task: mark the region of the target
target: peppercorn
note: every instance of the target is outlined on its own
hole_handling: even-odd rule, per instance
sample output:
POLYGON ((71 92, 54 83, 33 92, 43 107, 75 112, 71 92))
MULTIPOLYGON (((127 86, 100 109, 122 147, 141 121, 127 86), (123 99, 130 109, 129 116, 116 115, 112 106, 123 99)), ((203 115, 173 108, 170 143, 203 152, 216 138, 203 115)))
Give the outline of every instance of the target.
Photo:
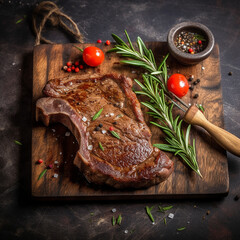
POLYGON ((197 79, 196 82, 199 83, 200 81, 200 79, 197 79))
POLYGON ((193 83, 194 85, 198 85, 196 84, 199 82, 195 81, 193 83))
POLYGON ((111 126, 110 128, 109 126, 109 130, 112 131, 115 129, 111 126))
POLYGON ((98 125, 95 129, 95 131, 99 131, 100 129, 100 127, 98 125))
POLYGON ((79 68, 82 69, 84 68, 83 65, 80 65, 79 68))
POLYGON ((194 79, 191 77, 189 77, 188 81, 192 81, 194 79))
POLYGON ((77 66, 75 69, 76 74, 78 71, 79 73, 79 68, 77 66))
POLYGON ((191 86, 188 88, 192 91, 194 88, 195 87, 191 86))
POLYGON ((76 67, 77 65, 78 67, 79 63, 77 60, 74 64, 75 64, 76 67))
POLYGON ((102 41, 103 40, 99 39, 98 38, 97 43, 102 43, 102 41))
POLYGON ((99 126, 101 128, 104 126, 100 123, 99 126))
POLYGON ((108 39, 105 43, 106 45, 110 45, 111 43, 108 39))
POLYGON ((75 70, 75 66, 73 66, 72 65, 71 70, 75 70))
POLYGON ((72 65, 72 63, 71 62, 67 62, 67 64, 66 64, 68 67, 72 65))
POLYGON ((78 103, 77 101, 77 105, 80 105, 79 101, 78 103))
POLYGON ((229 72, 228 75, 231 76, 232 76, 232 72, 229 72))
POLYGON ((194 98, 198 98, 198 96, 200 95, 196 94, 192 97, 194 98))
POLYGON ((118 123, 116 121, 112 123, 115 125, 118 123))
POLYGON ((71 68, 67 68, 67 72, 71 72, 71 68))

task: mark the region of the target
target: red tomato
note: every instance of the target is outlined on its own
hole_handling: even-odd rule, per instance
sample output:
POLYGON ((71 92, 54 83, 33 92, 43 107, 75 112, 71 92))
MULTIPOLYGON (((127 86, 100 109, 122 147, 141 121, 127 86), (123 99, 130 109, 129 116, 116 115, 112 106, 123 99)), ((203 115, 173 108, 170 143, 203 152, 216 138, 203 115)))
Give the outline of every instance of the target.
POLYGON ((167 85, 168 90, 175 94, 177 96, 181 98, 182 97, 186 95, 188 91, 189 87, 188 81, 187 80, 185 76, 181 74, 172 74, 168 80, 167 85))
POLYGON ((90 66, 95 67, 99 65, 103 62, 104 58, 104 54, 101 49, 98 48, 93 46, 92 46, 85 48, 83 52, 83 59, 86 64, 90 66))

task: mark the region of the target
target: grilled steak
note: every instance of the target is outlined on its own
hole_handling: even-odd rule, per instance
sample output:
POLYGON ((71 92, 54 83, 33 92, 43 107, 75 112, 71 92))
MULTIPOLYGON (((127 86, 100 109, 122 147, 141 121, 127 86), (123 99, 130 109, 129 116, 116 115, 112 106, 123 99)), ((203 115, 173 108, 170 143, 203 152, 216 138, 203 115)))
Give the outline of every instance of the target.
POLYGON ((132 79, 121 76, 106 75, 102 77, 86 79, 65 79, 61 80, 57 79, 49 81, 46 85, 43 91, 48 97, 42 98, 37 101, 36 108, 36 116, 37 120, 42 120, 47 127, 50 122, 60 122, 71 130, 79 144, 79 149, 74 160, 74 164, 78 167, 88 181, 97 184, 107 184, 117 188, 136 188, 147 187, 161 182, 167 179, 173 170, 173 162, 169 159, 165 153, 156 148, 152 147, 150 142, 151 134, 150 130, 146 124, 139 103, 135 94, 132 90, 132 79), (96 120, 92 120, 93 116, 103 107, 101 114, 96 120), (121 139, 115 138, 109 129, 111 126, 121 139))

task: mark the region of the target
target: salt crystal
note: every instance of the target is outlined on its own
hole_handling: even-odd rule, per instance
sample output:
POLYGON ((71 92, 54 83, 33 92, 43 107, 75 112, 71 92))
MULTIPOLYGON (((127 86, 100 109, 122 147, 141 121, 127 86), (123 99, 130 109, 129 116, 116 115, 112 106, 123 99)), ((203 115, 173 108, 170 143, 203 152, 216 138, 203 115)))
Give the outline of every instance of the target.
POLYGON ((114 113, 110 113, 110 116, 114 116, 114 113))
POLYGON ((73 154, 71 154, 71 157, 73 157, 73 154))
POLYGON ((187 224, 190 224, 190 221, 188 221, 187 224))
POLYGON ((87 120, 86 116, 85 118, 84 116, 82 119, 83 122, 86 122, 87 120))
POLYGON ((56 167, 59 168, 59 166, 56 167))
POLYGON ((92 150, 93 148, 92 144, 91 146, 90 144, 88 147, 88 150, 92 150))
POLYGON ((137 72, 136 71, 132 71, 133 74, 137 72))
POLYGON ((66 137, 70 136, 70 132, 67 131, 65 134, 66 137))
POLYGON ((105 134, 106 132, 106 130, 102 130, 102 134, 105 134))
POLYGON ((204 68, 206 67, 202 67, 202 70, 206 69, 204 68))
POLYGON ((168 216, 168 218, 173 219, 174 218, 174 214, 172 213, 171 212, 168 216))
POLYGON ((152 225, 155 225, 155 222, 152 222, 152 225))
POLYGON ((127 234, 128 232, 128 230, 125 230, 124 233, 127 234))
POLYGON ((109 117, 109 114, 106 114, 105 117, 109 117))
POLYGON ((58 178, 58 174, 55 173, 53 176, 54 178, 58 178))
POLYGON ((58 153, 61 155, 62 155, 62 152, 58 153))
POLYGON ((58 161, 54 161, 54 164, 58 164, 59 162, 58 161))
POLYGON ((12 64, 13 66, 17 64, 15 63, 14 61, 12 64))
POLYGON ((116 208, 114 208, 111 210, 114 214, 116 212, 116 208))
POLYGON ((56 132, 56 130, 54 129, 52 129, 52 132, 56 132))
POLYGON ((187 104, 190 106, 191 106, 191 103, 187 104))

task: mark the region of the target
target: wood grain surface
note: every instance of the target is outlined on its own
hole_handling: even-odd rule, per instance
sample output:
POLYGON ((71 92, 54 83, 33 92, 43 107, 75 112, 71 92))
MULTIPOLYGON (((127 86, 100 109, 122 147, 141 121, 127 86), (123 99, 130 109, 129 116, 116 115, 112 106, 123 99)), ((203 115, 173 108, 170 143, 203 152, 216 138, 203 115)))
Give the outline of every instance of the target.
MULTIPOLYGON (((171 198, 208 197, 218 195, 226 195, 229 188, 228 167, 226 153, 222 148, 218 146, 205 130, 199 127, 192 127, 190 139, 196 138, 196 144, 197 158, 203 178, 201 178, 193 172, 178 158, 168 154, 174 162, 175 166, 175 170, 168 180, 160 184, 147 189, 137 190, 116 190, 109 187, 92 185, 87 182, 78 170, 73 164, 74 155, 78 149, 78 145, 73 135, 65 136, 68 131, 62 124, 53 124, 46 128, 41 122, 36 123, 35 118, 35 103, 38 98, 43 97, 42 90, 48 80, 55 78, 64 77, 74 74, 77 77, 86 78, 93 75, 103 75, 107 73, 120 73, 127 76, 141 80, 142 69, 127 66, 119 63, 120 59, 115 53, 105 54, 105 60, 99 67, 95 68, 88 67, 84 65, 84 69, 77 73, 67 73, 60 69, 68 61, 81 60, 81 53, 70 44, 58 44, 56 45, 41 45, 34 48, 33 79, 33 117, 32 140, 32 196, 39 199, 74 199, 78 200, 117 199, 144 199, 171 198), (48 171, 39 181, 38 179, 39 175, 49 164, 53 164, 53 168, 48 171), (41 164, 36 163, 38 159, 43 159, 45 163, 41 164), (54 173, 58 174, 57 178, 53 177, 54 173)), ((201 81, 182 99, 188 103, 201 103, 205 109, 205 115, 208 120, 218 126, 223 128, 223 113, 221 87, 221 77, 219 64, 219 49, 216 44, 210 57, 202 62, 194 66, 183 66, 170 57, 168 58, 169 74, 178 72, 183 74, 187 77, 194 75, 195 81, 198 77, 201 81), (196 93, 200 96, 197 98, 192 98, 196 93)), ((167 53, 167 47, 166 43, 160 42, 150 42, 146 45, 152 49, 157 59, 161 61, 163 55, 167 53)), ((148 115, 144 114, 147 123, 151 129, 152 133, 152 143, 164 142, 164 137, 161 131, 156 127, 150 125, 148 115)), ((96 44, 105 52, 113 47, 102 44, 96 44)), ((93 44, 75 44, 82 48, 93 44)), ((181 114, 179 111, 175 110, 173 114, 181 114)), ((148 109, 142 108, 145 113, 148 109)))

